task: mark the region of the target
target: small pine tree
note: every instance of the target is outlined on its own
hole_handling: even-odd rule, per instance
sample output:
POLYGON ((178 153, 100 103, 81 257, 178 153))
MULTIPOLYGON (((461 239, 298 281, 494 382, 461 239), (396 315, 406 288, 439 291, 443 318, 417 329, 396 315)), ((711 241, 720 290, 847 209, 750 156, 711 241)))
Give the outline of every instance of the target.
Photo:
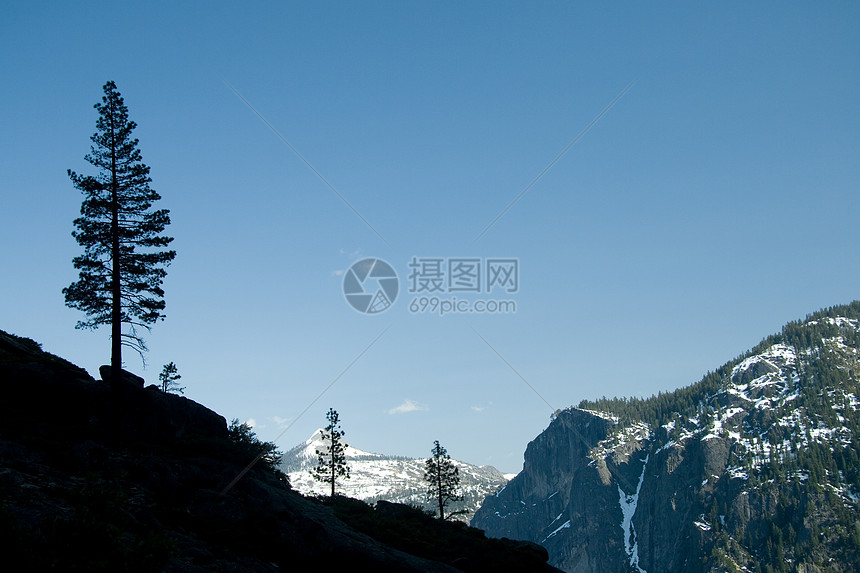
POLYGON ((431 451, 432 455, 425 463, 425 473, 424 478, 428 485, 427 498, 435 501, 438 505, 440 520, 446 520, 445 508, 451 501, 460 501, 464 498, 458 493, 460 477, 458 468, 453 463, 445 448, 436 440, 431 451))
POLYGON ((314 478, 321 482, 331 484, 331 499, 336 495, 336 483, 339 478, 349 479, 350 475, 345 453, 348 446, 343 440, 345 432, 340 429, 338 412, 331 408, 326 416, 329 423, 323 431, 323 441, 327 443, 323 450, 315 450, 319 460, 313 471, 314 478))
POLYGON ((178 381, 181 377, 176 366, 172 361, 164 366, 162 371, 159 375, 159 379, 161 383, 161 390, 166 393, 176 393, 183 394, 185 387, 180 387, 178 381))

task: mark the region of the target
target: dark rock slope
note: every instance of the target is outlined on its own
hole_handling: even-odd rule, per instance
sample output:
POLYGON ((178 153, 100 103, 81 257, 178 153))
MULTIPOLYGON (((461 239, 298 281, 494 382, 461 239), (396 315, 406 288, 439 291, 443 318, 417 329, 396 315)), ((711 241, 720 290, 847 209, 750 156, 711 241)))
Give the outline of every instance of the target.
POLYGON ((487 498, 471 523, 492 535, 531 540, 548 548, 551 564, 570 572, 617 572, 774 571, 835 572, 860 570, 860 420, 857 409, 860 392, 860 302, 819 312, 763 341, 758 347, 687 388, 643 400, 602 400, 557 412, 549 427, 527 446, 523 471, 496 495, 487 498))
POLYGON ((390 505, 375 509, 366 505, 323 504, 295 493, 270 469, 259 463, 228 491, 222 493, 253 457, 229 437, 225 418, 191 400, 122 382, 110 385, 93 380, 84 370, 41 350, 37 342, 0 332, 0 545, 4 565, 14 565, 14 571, 231 571, 496 571, 501 559, 509 570, 550 572, 545 551, 531 544, 486 539, 483 533, 460 524, 440 523, 424 515, 401 518, 390 505), (405 518, 411 526, 398 526, 405 518))

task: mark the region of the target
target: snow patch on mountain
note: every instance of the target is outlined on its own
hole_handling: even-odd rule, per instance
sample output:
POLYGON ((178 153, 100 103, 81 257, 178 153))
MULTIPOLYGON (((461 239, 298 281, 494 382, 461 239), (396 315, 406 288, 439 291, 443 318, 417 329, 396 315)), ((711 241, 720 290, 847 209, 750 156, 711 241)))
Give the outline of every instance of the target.
POLYGON ((632 521, 637 509, 641 489, 645 476, 645 472, 650 456, 646 455, 636 489, 634 494, 629 495, 625 494, 620 485, 618 485, 619 501, 622 513, 622 518, 621 527, 624 532, 624 539, 625 551, 630 558, 630 563, 631 567, 635 567, 639 573, 647 573, 639 566, 638 539, 632 521))

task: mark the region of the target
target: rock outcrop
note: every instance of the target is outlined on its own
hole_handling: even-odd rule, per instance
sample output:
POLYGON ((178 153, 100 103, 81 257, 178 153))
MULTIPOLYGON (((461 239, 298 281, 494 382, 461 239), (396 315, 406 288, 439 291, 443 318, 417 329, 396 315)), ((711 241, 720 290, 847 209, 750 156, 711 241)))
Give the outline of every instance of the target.
MULTIPOLYGON (((134 387, 143 388, 145 384, 145 380, 141 377, 122 369, 121 368, 118 382, 124 384, 134 387)), ((100 378, 106 383, 110 383, 112 379, 112 369, 110 365, 101 365, 99 369, 100 378)))

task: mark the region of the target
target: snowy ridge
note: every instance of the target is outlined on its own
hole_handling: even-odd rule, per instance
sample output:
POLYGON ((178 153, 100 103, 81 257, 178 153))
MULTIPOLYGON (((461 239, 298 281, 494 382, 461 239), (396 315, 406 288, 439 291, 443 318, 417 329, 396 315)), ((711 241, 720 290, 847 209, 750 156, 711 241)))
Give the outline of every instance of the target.
MULTIPOLYGON (((733 445, 733 456, 727 473, 731 478, 747 480, 752 472, 775 459, 780 464, 796 450, 813 444, 849 444, 854 437, 847 428, 839 424, 830 426, 818 416, 811 414, 797 402, 801 394, 801 372, 812 351, 808 349, 796 349, 784 344, 774 344, 754 355, 746 358, 734 366, 725 387, 700 405, 696 416, 666 424, 661 428, 671 437, 656 452, 682 445, 690 439, 708 440, 727 437, 733 445), (764 426, 754 420, 764 418, 771 421, 764 426)), ((847 371, 860 372, 860 350, 845 344, 844 335, 825 339, 822 352, 831 352, 844 362, 847 371)), ((842 411, 856 408, 858 401, 854 393, 835 388, 826 393, 838 421, 843 421, 842 411)), ((810 325, 824 323, 856 331, 860 328, 857 320, 840 317, 809 321, 810 325)), ((859 494, 847 486, 834 488, 848 502, 854 503, 859 494)))
MULTIPOLYGON (((301 449, 293 453, 294 448, 290 452, 292 457, 297 457, 312 460, 315 465, 317 458, 316 450, 320 450, 325 451, 326 445, 326 435, 324 430, 320 428, 315 431, 310 438, 303 443, 301 449)), ((386 457, 380 454, 371 453, 360 450, 347 444, 345 450, 345 454, 348 460, 353 459, 364 459, 373 458, 380 459, 386 457)))
MULTIPOLYGON (((589 450, 590 466, 611 459, 615 464, 628 462, 631 454, 640 449, 656 454, 675 448, 683 449, 690 440, 727 439, 732 453, 725 475, 728 479, 748 480, 761 467, 774 461, 780 465, 798 450, 814 443, 837 447, 848 445, 856 437, 843 425, 845 412, 856 410, 860 403, 856 395, 840 387, 827 390, 826 397, 837 423, 829 423, 802 405, 802 374, 808 361, 828 353, 828 358, 844 365, 843 370, 855 381, 860 371, 860 349, 845 343, 860 329, 860 321, 842 317, 829 317, 805 323, 809 325, 824 324, 837 327, 842 334, 824 339, 819 349, 797 348, 781 343, 775 343, 740 361, 732 368, 721 389, 698 404, 694 416, 680 416, 659 428, 653 428, 643 422, 621 425, 617 416, 602 412, 583 410, 617 424, 608 437, 589 450)), ((619 486, 626 551, 638 563, 632 520, 638 493, 628 497, 619 486)), ((847 503, 856 506, 860 503, 860 490, 828 471, 829 488, 847 503)), ((709 531, 711 526, 703 518, 693 519, 693 524, 702 531, 709 531)), ((805 472, 797 471, 788 478, 802 482, 810 478, 805 472)), ((713 476, 700 485, 704 487, 719 476, 713 476)))
MULTIPOLYGON (((803 367, 804 355, 798 356, 796 350, 783 344, 774 344, 760 353, 745 359, 732 369, 731 383, 702 409, 708 421, 705 425, 697 418, 691 418, 688 425, 679 437, 679 441, 695 438, 705 440, 727 436, 735 444, 737 464, 729 470, 733 478, 747 479, 749 470, 754 470, 774 458, 780 463, 796 449, 814 443, 850 443, 852 436, 847 428, 840 426, 829 426, 822 420, 794 404, 800 395, 800 371, 803 367), (767 428, 758 428, 747 420, 758 413, 768 411, 773 417, 773 421, 767 428)), ((854 394, 837 389, 827 392, 838 420, 844 420, 838 412, 854 407, 857 401, 854 394)), ((849 364, 857 363, 858 349, 845 345, 842 336, 824 340, 825 351, 838 352, 849 364)), ((843 328, 858 329, 858 321, 837 317, 822 320, 843 328)), ((814 325, 820 321, 810 321, 814 325)))
MULTIPOLYGON (((339 494, 373 503, 380 500, 416 505, 432 510, 434 506, 426 501, 424 476, 425 460, 390 456, 364 451, 349 445, 346 450, 347 460, 350 470, 350 479, 338 481, 337 488, 339 494)), ((316 430, 309 439, 285 453, 280 468, 288 474, 292 487, 304 495, 329 495, 331 486, 314 479, 312 472, 317 463, 317 450, 325 450, 322 430, 316 430)), ((508 479, 492 466, 476 466, 455 460, 451 460, 459 469, 461 492, 465 498, 463 502, 450 504, 449 510, 465 510, 465 514, 455 517, 460 520, 468 522, 485 497, 494 494, 507 483, 508 479)))
MULTIPOLYGON (((616 431, 593 447, 588 454, 593 464, 611 455, 618 461, 626 461, 629 456, 629 453, 640 448, 640 444, 649 440, 652 436, 652 431, 649 425, 640 422, 623 427, 617 426, 616 431)), ((614 418, 617 425, 618 418, 614 418)))
POLYGON ((582 408, 576 408, 580 410, 601 418, 607 420, 616 424, 619 422, 619 418, 616 416, 605 412, 594 410, 582 408))

